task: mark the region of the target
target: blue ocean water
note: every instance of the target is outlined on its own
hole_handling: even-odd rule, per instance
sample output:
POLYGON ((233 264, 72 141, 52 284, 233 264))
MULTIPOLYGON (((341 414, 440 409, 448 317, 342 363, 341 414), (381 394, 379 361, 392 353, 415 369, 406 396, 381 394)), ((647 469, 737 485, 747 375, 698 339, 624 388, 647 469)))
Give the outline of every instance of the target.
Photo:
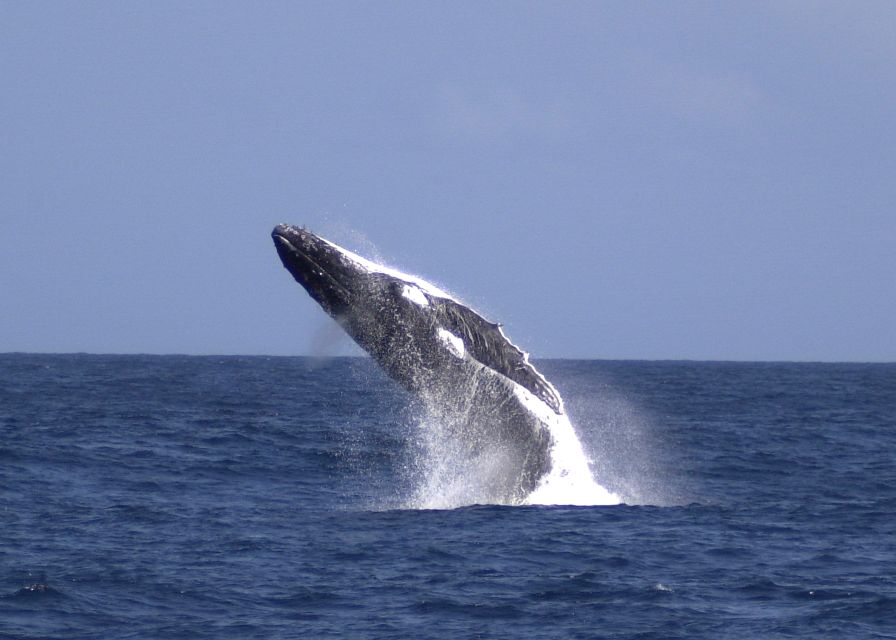
POLYGON ((0 638, 893 638, 896 627, 896 365, 563 361, 539 362, 539 367, 558 387, 602 484, 621 495, 626 504, 606 507, 518 507, 475 505, 431 511, 414 505, 421 472, 413 443, 419 424, 409 399, 366 358, 309 358, 47 355, 6 354, 0 365, 0 638))

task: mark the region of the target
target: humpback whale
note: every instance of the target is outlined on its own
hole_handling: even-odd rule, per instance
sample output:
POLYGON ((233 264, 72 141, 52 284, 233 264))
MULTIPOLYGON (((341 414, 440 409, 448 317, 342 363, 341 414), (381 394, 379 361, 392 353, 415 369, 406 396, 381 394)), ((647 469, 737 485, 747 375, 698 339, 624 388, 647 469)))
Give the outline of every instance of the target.
POLYGON ((422 400, 466 456, 498 461, 501 473, 492 474, 484 500, 506 504, 521 504, 553 475, 568 475, 568 469, 556 469, 556 449, 577 447, 590 483, 603 491, 591 478, 584 455, 566 416, 560 394, 528 360, 528 355, 509 340, 499 324, 493 323, 437 287, 421 279, 372 262, 301 227, 283 224, 276 226, 271 235, 283 265, 305 290, 396 382, 422 400))

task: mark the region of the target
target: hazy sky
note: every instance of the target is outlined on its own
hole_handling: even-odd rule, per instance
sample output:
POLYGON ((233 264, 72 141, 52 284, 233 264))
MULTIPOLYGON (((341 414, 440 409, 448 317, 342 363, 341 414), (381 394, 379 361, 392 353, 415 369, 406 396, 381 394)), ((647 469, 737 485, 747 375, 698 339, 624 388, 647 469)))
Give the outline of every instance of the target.
POLYGON ((510 337, 537 357, 847 360, 896 360, 896 2, 775 2, 603 3, 2 2, 0 15, 0 351, 296 354, 344 350, 323 313, 281 267, 269 235, 274 223, 294 222, 440 284, 505 326, 510 337))

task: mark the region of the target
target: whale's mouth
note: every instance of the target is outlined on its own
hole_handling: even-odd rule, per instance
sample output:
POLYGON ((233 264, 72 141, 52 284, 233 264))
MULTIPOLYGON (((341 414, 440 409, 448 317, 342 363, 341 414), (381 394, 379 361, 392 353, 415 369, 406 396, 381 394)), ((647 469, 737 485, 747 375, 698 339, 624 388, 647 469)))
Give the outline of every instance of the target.
POLYGON ((277 246, 278 250, 282 247, 284 251, 288 251, 294 254, 299 254, 300 252, 287 238, 285 235, 280 234, 276 233, 272 233, 272 237, 275 242, 277 246))
POLYGON ((324 271, 318 263, 312 258, 313 249, 311 240, 297 228, 286 225, 278 225, 271 233, 279 256, 284 265, 301 284, 306 285, 309 276, 315 273, 324 271))
POLYGON ((289 247, 294 249, 293 245, 289 241, 286 234, 285 230, 281 228, 283 225, 279 225, 272 231, 272 238, 277 242, 282 243, 289 247))
POLYGON ((307 256, 314 243, 314 236, 310 234, 302 228, 291 225, 283 224, 279 224, 273 230, 271 235, 279 251, 282 248, 294 254, 299 254, 307 256))

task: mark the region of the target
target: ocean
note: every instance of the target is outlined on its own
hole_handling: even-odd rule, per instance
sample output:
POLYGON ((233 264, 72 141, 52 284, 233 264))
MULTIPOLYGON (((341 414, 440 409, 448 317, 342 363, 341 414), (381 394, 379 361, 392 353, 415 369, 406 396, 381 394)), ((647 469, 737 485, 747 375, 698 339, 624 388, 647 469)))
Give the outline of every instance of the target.
POLYGON ((560 391, 598 483, 621 498, 621 504, 597 506, 472 504, 432 482, 432 456, 421 455, 421 432, 428 428, 411 398, 366 358, 132 356, 4 354, 0 364, 0 638, 625 638, 896 638, 896 365, 546 360, 535 363, 560 391))

